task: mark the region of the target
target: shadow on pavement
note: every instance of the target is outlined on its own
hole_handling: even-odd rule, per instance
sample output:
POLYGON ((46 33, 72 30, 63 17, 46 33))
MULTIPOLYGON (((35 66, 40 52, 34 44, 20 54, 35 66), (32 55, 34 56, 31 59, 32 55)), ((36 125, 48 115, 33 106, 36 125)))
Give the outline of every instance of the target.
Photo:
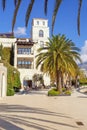
POLYGON ((33 113, 37 114, 41 114, 45 115, 56 116, 68 118, 72 118, 61 113, 52 112, 47 110, 45 110, 42 108, 36 108, 38 107, 34 108, 36 107, 32 108, 34 107, 29 107, 21 105, 12 105, 0 104, 0 113, 5 112, 9 113, 7 112, 12 113, 26 113, 24 114, 29 113, 35 114, 33 113))
POLYGON ((78 98, 87 98, 87 96, 78 96, 78 98))
POLYGON ((23 126, 30 128, 28 129, 33 128, 37 130, 58 130, 58 126, 63 126, 67 127, 65 128, 66 130, 68 126, 70 128, 79 128, 76 125, 62 122, 60 122, 57 120, 53 120, 52 117, 54 118, 54 117, 58 119, 59 118, 63 118, 63 119, 65 118, 69 120, 72 119, 71 117, 67 116, 62 113, 58 113, 46 110, 42 108, 37 108, 37 107, 35 108, 34 106, 34 108, 21 105, 11 105, 3 104, 4 103, 0 104, 0 128, 3 128, 1 129, 0 130, 4 129, 9 130, 23 130, 23 126), (44 118, 42 118, 46 116, 49 115, 49 119, 44 118), (52 127, 52 125, 56 125, 56 127, 52 127), (49 123, 49 125, 46 124, 49 123), (51 116, 51 120, 50 118, 51 116))
POLYGON ((47 95, 47 93, 48 89, 44 90, 45 89, 41 90, 30 90, 28 91, 24 90, 17 93, 15 94, 18 95, 25 95, 30 94, 31 95, 36 94, 43 95, 41 94, 46 95, 47 95))
POLYGON ((4 130, 2 129, 7 130, 23 130, 23 129, 17 126, 10 122, 11 121, 5 118, 3 118, 0 114, 0 130, 4 130))

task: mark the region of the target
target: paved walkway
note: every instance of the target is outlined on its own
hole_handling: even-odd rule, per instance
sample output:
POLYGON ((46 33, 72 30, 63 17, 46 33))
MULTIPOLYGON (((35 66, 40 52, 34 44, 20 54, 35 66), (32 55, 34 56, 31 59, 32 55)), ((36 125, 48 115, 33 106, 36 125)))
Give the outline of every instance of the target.
POLYGON ((28 93, 20 95, 16 95, 11 97, 7 97, 2 99, 0 99, 0 130, 87 130, 87 96, 78 92, 79 91, 74 90, 71 96, 48 97, 47 95, 47 91, 40 91, 28 93), (84 125, 81 125, 82 124, 84 125))

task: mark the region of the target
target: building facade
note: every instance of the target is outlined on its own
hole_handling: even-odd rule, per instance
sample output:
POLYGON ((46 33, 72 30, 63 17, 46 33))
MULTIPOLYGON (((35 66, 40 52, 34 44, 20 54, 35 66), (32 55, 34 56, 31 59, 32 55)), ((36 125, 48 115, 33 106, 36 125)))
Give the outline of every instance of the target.
POLYGON ((39 68, 37 70, 36 67, 36 56, 38 53, 37 54, 37 49, 43 46, 44 47, 46 42, 47 42, 49 37, 49 33, 48 20, 44 19, 38 19, 36 18, 32 20, 31 38, 32 39, 26 38, 2 38, 1 36, 0 41, 1 44, 2 42, 3 47, 12 47, 13 44, 14 48, 14 67, 18 69, 20 73, 21 85, 24 86, 32 86, 34 85, 32 79, 34 74, 42 74, 44 79, 44 83, 45 85, 49 85, 50 84, 50 80, 49 76, 45 75, 44 76, 42 72, 41 72, 39 68))

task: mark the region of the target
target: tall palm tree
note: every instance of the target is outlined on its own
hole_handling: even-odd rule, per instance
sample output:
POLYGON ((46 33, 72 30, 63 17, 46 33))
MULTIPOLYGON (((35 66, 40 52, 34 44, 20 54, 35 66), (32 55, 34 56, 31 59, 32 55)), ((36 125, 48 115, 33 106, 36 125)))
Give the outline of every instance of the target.
POLYGON ((57 89, 60 91, 62 91, 62 86, 61 82, 62 80, 61 78, 63 73, 66 72, 72 74, 74 71, 78 66, 76 62, 76 60, 82 61, 80 59, 79 48, 77 48, 73 42, 71 40, 67 39, 66 39, 65 35, 59 35, 55 36, 52 36, 52 39, 49 39, 49 42, 46 43, 46 47, 42 47, 38 49, 38 53, 40 53, 35 57, 37 58, 36 63, 36 67, 37 69, 39 65, 41 69, 44 73, 48 73, 53 79, 55 76, 56 86, 57 84, 57 89))
MULTIPOLYGON (((56 17, 59 9, 61 5, 63 0, 53 0, 53 3, 52 3, 54 6, 54 8, 52 16, 52 30, 53 32, 56 17)), ((25 16, 25 24, 27 28, 28 24, 28 23, 30 16, 31 13, 34 5, 35 4, 35 0, 30 0, 29 2, 25 16)), ((15 7, 14 14, 12 22, 12 31, 13 31, 16 20, 17 15, 20 5, 21 7, 22 0, 14 0, 15 7)), ((80 15, 82 3, 83 1, 82 0, 78 0, 78 8, 77 23, 78 33, 80 36, 80 15)), ((45 15, 47 15, 48 3, 49 2, 51 1, 49 0, 44 0, 44 11, 45 15)), ((2 0, 2 5, 4 11, 6 4, 6 0, 2 0)), ((26 3, 26 0, 25 1, 26 3)))

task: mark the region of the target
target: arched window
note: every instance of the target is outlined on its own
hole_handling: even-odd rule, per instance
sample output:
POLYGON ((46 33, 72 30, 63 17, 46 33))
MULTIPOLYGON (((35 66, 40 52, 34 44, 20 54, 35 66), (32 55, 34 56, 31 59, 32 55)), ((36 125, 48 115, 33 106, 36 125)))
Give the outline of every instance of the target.
POLYGON ((43 30, 40 30, 39 33, 39 37, 44 37, 44 33, 43 30))

